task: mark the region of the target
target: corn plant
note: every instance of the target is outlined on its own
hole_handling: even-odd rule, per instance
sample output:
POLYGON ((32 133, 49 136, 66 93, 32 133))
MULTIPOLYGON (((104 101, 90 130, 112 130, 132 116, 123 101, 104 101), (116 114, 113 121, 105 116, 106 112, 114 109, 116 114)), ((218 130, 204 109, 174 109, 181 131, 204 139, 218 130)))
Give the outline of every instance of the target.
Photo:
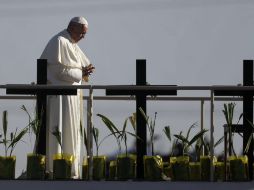
MULTIPOLYGON (((206 138, 201 138, 202 144, 204 147, 204 149, 205 155, 209 155, 211 150, 210 144, 209 140, 205 137, 206 138)), ((215 148, 224 141, 224 136, 223 136, 220 138, 215 142, 213 147, 215 148)))
MULTIPOLYGON (((231 102, 232 103, 224 104, 224 109, 222 110, 224 114, 226 121, 228 129, 229 135, 229 155, 231 155, 231 148, 235 157, 236 155, 233 144, 234 131, 232 129, 234 114, 234 112, 236 104, 231 102)), ((246 146, 245 148, 244 146, 244 153, 247 153, 250 147, 250 144, 253 138, 253 135, 251 134, 248 139, 246 146)), ((237 122, 237 125, 239 122, 243 116, 243 114, 240 114, 239 118, 237 122)), ((254 131, 254 125, 248 120, 247 120, 250 125, 254 131)), ((243 135, 241 133, 237 133, 242 137, 243 139, 243 135)))
POLYGON ((139 106, 139 110, 141 113, 146 122, 147 127, 148 127, 150 138, 151 143, 151 147, 152 157, 154 154, 154 135, 156 123, 157 112, 154 113, 154 119, 153 119, 146 115, 142 108, 140 107, 139 106))
POLYGON ((121 141, 125 142, 124 143, 125 149, 125 153, 127 157, 127 135, 133 136, 134 137, 140 140, 141 140, 136 134, 126 131, 127 123, 127 122, 129 118, 128 118, 126 119, 125 119, 122 131, 121 132, 119 138, 121 138, 121 141))
POLYGON ((201 138, 203 137, 203 135, 209 130, 203 129, 200 131, 189 140, 189 138, 191 130, 197 126, 197 123, 195 123, 191 125, 188 130, 186 136, 181 135, 183 134, 182 130, 177 136, 175 133, 174 137, 175 137, 182 142, 183 147, 182 151, 182 155, 188 155, 188 150, 191 145, 196 142, 201 138))
POLYGON ((60 146, 61 150, 61 156, 63 156, 63 152, 62 139, 62 134, 59 130, 58 126, 55 126, 55 127, 54 131, 51 132, 54 137, 55 135, 55 137, 57 141, 60 146))
POLYGON ((236 155, 233 145, 233 138, 232 127, 234 115, 234 111, 236 104, 231 102, 232 103, 224 104, 224 109, 222 111, 225 117, 228 129, 229 135, 229 155, 231 155, 231 148, 232 150, 234 155, 236 156, 236 155))
POLYGON ((5 111, 3 111, 2 120, 3 131, 3 135, 0 137, 4 136, 3 137, 0 142, 0 144, 3 144, 5 149, 5 156, 7 157, 9 151, 9 156, 12 156, 12 154, 17 144, 23 137, 27 132, 28 128, 27 127, 23 129, 19 132, 18 131, 17 127, 15 131, 10 133, 10 138, 7 137, 8 131, 8 113, 5 109, 5 111))
POLYGON ((112 135, 115 137, 118 147, 120 153, 121 151, 121 144, 120 140, 117 135, 118 134, 119 136, 120 132, 111 120, 107 117, 101 114, 97 114, 98 118, 99 116, 103 122, 109 130, 110 131, 110 135, 112 135))
MULTIPOLYGON (((33 153, 36 154, 38 154, 38 147, 40 131, 42 123, 42 118, 39 118, 38 113, 35 114, 34 118, 30 115, 28 111, 24 105, 22 105, 21 108, 28 116, 28 131, 30 135, 30 140, 32 132, 35 136, 35 141, 33 153)), ((41 111, 41 117, 43 113, 41 111)))
POLYGON ((99 114, 96 115, 99 116, 110 131, 111 133, 111 134, 107 136, 109 136, 113 135, 115 138, 117 142, 119 150, 120 153, 121 151, 121 142, 125 143, 124 144, 125 150, 125 154, 127 157, 128 153, 127 140, 127 136, 129 136, 129 135, 134 137, 140 139, 137 135, 128 131, 126 131, 127 123, 130 118, 129 117, 125 119, 122 130, 118 130, 114 123, 108 118, 106 116, 99 114))
POLYGON ((104 141, 105 140, 111 135, 108 135, 105 137, 100 141, 99 138, 99 129, 95 127, 93 127, 92 130, 93 135, 96 147, 96 156, 98 156, 99 150, 99 149, 101 145, 104 141))
MULTIPOLYGON (((170 142, 172 141, 171 134, 170 126, 165 126, 163 130, 163 131, 167 138, 170 142)), ((171 150, 170 156, 174 155, 173 154, 173 152, 175 145, 176 141, 173 141, 172 148, 172 152, 171 150)))

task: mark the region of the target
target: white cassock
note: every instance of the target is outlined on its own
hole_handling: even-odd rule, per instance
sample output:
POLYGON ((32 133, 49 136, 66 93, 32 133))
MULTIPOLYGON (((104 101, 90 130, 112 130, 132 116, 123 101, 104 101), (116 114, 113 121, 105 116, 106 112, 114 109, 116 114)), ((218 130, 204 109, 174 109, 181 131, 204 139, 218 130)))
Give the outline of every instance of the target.
MULTIPOLYGON (((82 107, 81 92, 79 89, 77 95, 68 95, 48 96, 47 109, 47 143, 46 154, 47 158, 46 169, 51 172, 53 171, 53 155, 57 153, 61 153, 61 149, 52 133, 57 126, 62 134, 63 153, 66 153, 74 155, 75 159, 72 169, 72 176, 78 179, 80 175, 81 155, 81 149, 84 145, 81 137, 80 124, 83 118, 82 107)), ((49 41, 41 56, 41 59, 47 59, 48 64, 47 73, 48 84, 59 85, 80 85, 82 81, 82 66, 86 66, 91 63, 75 42, 74 44, 67 30, 63 30, 49 41)))

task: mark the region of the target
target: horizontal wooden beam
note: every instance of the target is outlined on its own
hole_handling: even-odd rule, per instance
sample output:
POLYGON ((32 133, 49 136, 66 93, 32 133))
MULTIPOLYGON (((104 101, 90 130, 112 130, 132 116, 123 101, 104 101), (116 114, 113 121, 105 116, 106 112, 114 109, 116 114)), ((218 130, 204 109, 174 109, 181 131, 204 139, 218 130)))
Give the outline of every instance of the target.
POLYGON ((247 96, 249 95, 254 96, 254 90, 249 91, 233 90, 214 90, 214 95, 217 96, 244 96, 248 95, 247 96))
MULTIPOLYGON (((106 95, 138 95, 156 95, 177 95, 177 90, 166 90, 168 89, 162 90, 146 90, 133 89, 131 90, 123 88, 122 90, 120 86, 118 89, 116 89, 106 88, 106 95)), ((149 87, 153 87, 153 85, 149 85, 149 87)), ((173 85, 171 86, 175 86, 177 85, 173 85)), ((138 85, 133 85, 136 86, 138 85)))
POLYGON ((75 89, 39 89, 19 88, 21 89, 15 88, 6 88, 6 94, 16 94, 25 95, 23 94, 32 95, 42 94, 47 95, 77 95, 77 90, 75 89))

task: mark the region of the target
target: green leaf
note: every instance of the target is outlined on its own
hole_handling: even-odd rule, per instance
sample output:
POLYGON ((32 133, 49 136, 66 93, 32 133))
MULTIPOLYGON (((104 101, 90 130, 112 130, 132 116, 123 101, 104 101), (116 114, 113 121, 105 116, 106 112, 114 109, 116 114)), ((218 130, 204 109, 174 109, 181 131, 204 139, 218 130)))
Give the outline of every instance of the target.
MULTIPOLYGON (((10 138, 12 142, 13 141, 14 135, 12 131, 10 134, 10 138)), ((16 130, 17 132, 17 129, 16 130)), ((16 135, 16 132, 15 133, 16 135)))
POLYGON ((218 146, 218 145, 224 141, 224 136, 223 136, 214 144, 214 148, 218 146))
POLYGON ((80 133, 83 138, 83 128, 81 120, 80 122, 80 133))
POLYGON ((94 127, 93 128, 93 136, 96 143, 96 145, 98 145, 99 131, 99 129, 94 127))
POLYGON ((196 141, 204 135, 204 133, 205 133, 209 130, 204 129, 202 130, 198 133, 189 141, 188 146, 190 146, 196 141))
POLYGON ((44 109, 41 109, 40 116, 39 118, 39 114, 36 110, 35 113, 35 114, 32 119, 31 113, 30 115, 26 107, 24 106, 26 105, 22 105, 21 108, 26 113, 28 117, 28 126, 27 124, 28 130, 28 132, 31 136, 32 132, 35 136, 34 151, 35 154, 38 153, 38 144, 40 132, 42 124, 43 110, 44 109))
POLYGON ((23 137, 27 132, 28 128, 23 129, 20 133, 19 132, 17 136, 15 131, 15 134, 12 138, 10 145, 9 144, 8 148, 12 147, 16 147, 15 146, 23 137))
POLYGON ((136 113, 133 113, 132 116, 129 116, 129 119, 132 126, 135 132, 136 130, 136 113))
POLYGON ((149 125, 149 116, 146 115, 142 108, 143 107, 139 107, 139 111, 140 109, 141 114, 145 120, 147 125, 149 125))
POLYGON ((243 113, 241 113, 238 119, 237 125, 238 124, 243 116, 243 113))
POLYGON ((183 143, 187 143, 188 145, 189 142, 185 137, 180 134, 181 135, 174 135, 177 139, 182 141, 183 143))
POLYGON ((140 137, 135 134, 130 132, 125 132, 132 136, 142 141, 143 141, 140 137))
POLYGON ((253 139, 253 135, 251 133, 250 135, 247 142, 246 146, 244 150, 244 153, 247 153, 249 151, 250 145, 253 139))
POLYGON ((3 110, 3 118, 2 116, 3 126, 4 137, 6 140, 7 134, 7 127, 8 123, 7 119, 8 113, 6 109, 4 112, 3 110))
POLYGON ((152 128, 151 126, 152 132, 153 133, 154 133, 156 121, 157 113, 156 111, 154 114, 154 119, 152 125, 151 123, 152 128))
MULTIPOLYGON (((99 116, 110 131, 112 134, 115 134, 115 132, 118 132, 119 134, 119 130, 117 128, 110 119, 103 115, 99 114, 96 115, 99 116)), ((115 135, 113 136, 117 137, 115 135)))
POLYGON ((128 118, 126 119, 125 120, 123 126, 122 134, 123 133, 125 133, 127 125, 128 118))
POLYGON ((186 138, 188 141, 189 137, 191 130, 197 126, 197 122, 194 123, 189 127, 186 138))
POLYGON ((61 133, 59 130, 58 126, 56 126, 54 132, 53 130, 52 135, 54 135, 57 141, 62 148, 62 144, 61 133))
POLYGON ((26 112, 29 118, 29 122, 31 120, 31 116, 28 111, 26 107, 25 106, 24 104, 23 106, 22 104, 21 109, 26 112))
POLYGON ((83 133, 82 135, 84 138, 84 144, 86 148, 87 156, 88 154, 88 143, 86 129, 85 128, 83 129, 82 123, 80 120, 80 130, 84 132, 83 133))
POLYGON ((206 152, 210 152, 210 147, 207 139, 205 138, 201 138, 202 144, 204 145, 205 151, 206 152))
POLYGON ((169 140, 170 142, 171 140, 171 135, 170 126, 165 126, 163 131, 169 140))

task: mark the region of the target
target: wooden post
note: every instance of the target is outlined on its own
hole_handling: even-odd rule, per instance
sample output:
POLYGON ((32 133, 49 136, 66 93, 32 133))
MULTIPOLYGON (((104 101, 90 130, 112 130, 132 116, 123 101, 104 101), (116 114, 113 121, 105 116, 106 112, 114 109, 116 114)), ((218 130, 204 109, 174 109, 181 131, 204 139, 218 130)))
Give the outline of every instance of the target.
MULTIPOLYGON (((37 96, 37 104, 36 109, 38 116, 41 120, 41 127, 39 136, 38 147, 35 147, 38 153, 44 155, 46 155, 46 113, 47 107, 46 109, 47 103, 47 97, 45 93, 38 93, 37 96)), ((47 84, 47 60, 45 59, 38 59, 37 62, 37 84, 47 84)))
MULTIPOLYGON (((243 125, 245 129, 243 133, 243 151, 247 145, 250 136, 253 136, 253 131, 252 127, 249 122, 253 123, 253 95, 249 95, 249 94, 243 96, 243 125)), ((243 85, 246 86, 253 86, 253 60, 244 60, 243 63, 243 85)), ((252 180, 253 178, 253 139, 252 139, 250 144, 249 149, 247 153, 248 159, 249 175, 249 179, 252 180)))
MULTIPOLYGON (((136 142, 137 160, 137 166, 139 167, 136 167, 137 179, 143 179, 144 177, 144 171, 143 156, 148 154, 147 153, 147 135, 146 122, 141 113, 139 110, 140 106, 142 108, 145 114, 146 114, 146 94, 136 96, 136 109, 137 119, 136 124, 137 126, 136 133, 140 140, 138 138, 136 142)), ((136 85, 146 85, 146 60, 136 60, 136 85)))

